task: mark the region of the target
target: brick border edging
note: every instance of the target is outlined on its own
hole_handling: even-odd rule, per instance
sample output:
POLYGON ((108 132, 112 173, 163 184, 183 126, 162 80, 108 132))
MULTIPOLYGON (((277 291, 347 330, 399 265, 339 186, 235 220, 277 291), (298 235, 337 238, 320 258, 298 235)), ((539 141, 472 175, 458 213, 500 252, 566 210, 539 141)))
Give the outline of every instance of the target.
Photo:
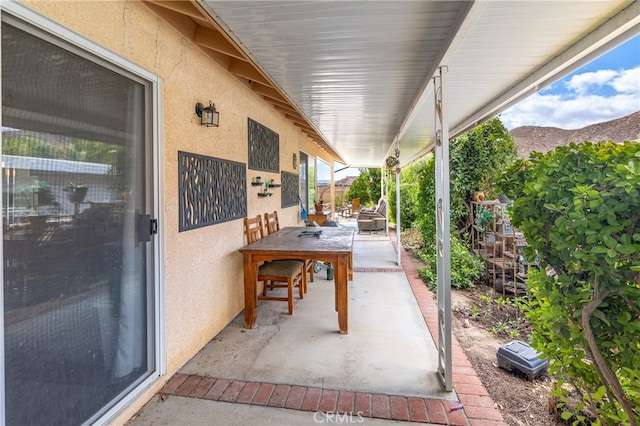
MULTIPOLYGON (((463 409, 471 425, 507 425, 492 399, 454 335, 452 335, 452 367, 453 371, 452 378, 453 387, 460 402, 464 404, 463 409)), ((401 261, 416 300, 432 337, 436 343, 439 330, 438 323, 437 304, 432 294, 418 274, 417 267, 408 253, 401 247, 401 261)), ((395 238, 395 232, 390 232, 390 237, 393 245, 397 250, 397 242, 395 238)))
MULTIPOLYGON (((312 412, 319 412, 410 422, 425 422, 464 426, 476 424, 469 418, 464 409, 451 411, 452 407, 456 405, 457 401, 430 399, 425 398, 339 390, 314 387, 224 379, 177 373, 167 383, 160 392, 163 399, 169 395, 233 403, 237 403, 312 412)), ((481 423, 485 424, 501 424, 499 423, 481 423)))

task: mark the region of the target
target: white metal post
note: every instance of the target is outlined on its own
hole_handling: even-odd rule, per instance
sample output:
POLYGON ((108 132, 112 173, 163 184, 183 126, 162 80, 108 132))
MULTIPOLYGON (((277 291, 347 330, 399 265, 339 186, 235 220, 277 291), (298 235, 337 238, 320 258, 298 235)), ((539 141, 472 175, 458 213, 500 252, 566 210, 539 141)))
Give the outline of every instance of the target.
POLYGON ((450 216, 449 160, 449 134, 446 104, 447 100, 446 93, 447 73, 448 69, 445 65, 439 69, 439 74, 434 79, 435 105, 436 116, 435 177, 436 185, 437 271, 438 336, 438 376, 442 387, 447 391, 452 391, 451 322, 451 289, 450 216))
POLYGON ((401 258, 401 249, 400 251, 401 243, 401 229, 400 222, 401 218, 400 209, 400 167, 398 163, 395 170, 396 182, 396 234, 397 242, 396 247, 398 247, 397 252, 397 265, 400 266, 402 265, 401 258))

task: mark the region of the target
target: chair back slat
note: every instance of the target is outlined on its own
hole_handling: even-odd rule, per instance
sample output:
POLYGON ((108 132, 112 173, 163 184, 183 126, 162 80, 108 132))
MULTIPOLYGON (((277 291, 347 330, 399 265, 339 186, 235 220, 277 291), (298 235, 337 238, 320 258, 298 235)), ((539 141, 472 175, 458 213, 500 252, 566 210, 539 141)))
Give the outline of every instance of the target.
POLYGON ((265 225, 267 232, 268 235, 278 231, 280 228, 279 221, 277 213, 277 211, 272 212, 274 213, 265 213, 264 218, 265 216, 265 225))
POLYGON ((247 243, 250 244, 264 237, 264 233, 261 216, 259 215, 254 218, 245 218, 244 221, 246 235, 247 239, 247 243))

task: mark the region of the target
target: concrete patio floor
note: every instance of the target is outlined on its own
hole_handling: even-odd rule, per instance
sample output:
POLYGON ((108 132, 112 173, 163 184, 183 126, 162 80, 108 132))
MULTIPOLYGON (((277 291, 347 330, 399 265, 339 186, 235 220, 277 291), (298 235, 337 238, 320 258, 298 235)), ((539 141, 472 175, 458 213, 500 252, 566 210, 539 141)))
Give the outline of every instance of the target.
MULTIPOLYGON (((170 379, 158 396, 152 399, 128 424, 133 425, 299 425, 323 423, 345 423, 382 424, 407 423, 473 425, 505 424, 457 342, 453 341, 453 370, 454 392, 442 392, 437 377, 437 349, 432 336, 437 332, 437 304, 418 276, 413 261, 402 251, 403 267, 396 264, 395 240, 383 234, 356 234, 354 245, 354 278, 349 284, 349 334, 339 335, 332 282, 327 280, 325 267, 310 284, 303 300, 296 299, 294 315, 287 315, 285 302, 260 301, 255 329, 244 329, 244 313, 240 313, 233 321, 170 379)), ((354 226, 355 221, 342 219, 341 226, 354 226)))

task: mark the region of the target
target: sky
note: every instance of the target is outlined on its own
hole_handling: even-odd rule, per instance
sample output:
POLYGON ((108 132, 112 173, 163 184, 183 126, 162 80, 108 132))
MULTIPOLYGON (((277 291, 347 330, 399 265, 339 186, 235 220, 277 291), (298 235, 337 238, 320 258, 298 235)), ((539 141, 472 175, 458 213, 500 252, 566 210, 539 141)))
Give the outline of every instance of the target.
POLYGON ((640 34, 579 69, 522 101, 499 115, 502 121, 509 130, 521 126, 535 126, 556 127, 564 129, 577 129, 593 124, 619 118, 640 110, 640 34))

